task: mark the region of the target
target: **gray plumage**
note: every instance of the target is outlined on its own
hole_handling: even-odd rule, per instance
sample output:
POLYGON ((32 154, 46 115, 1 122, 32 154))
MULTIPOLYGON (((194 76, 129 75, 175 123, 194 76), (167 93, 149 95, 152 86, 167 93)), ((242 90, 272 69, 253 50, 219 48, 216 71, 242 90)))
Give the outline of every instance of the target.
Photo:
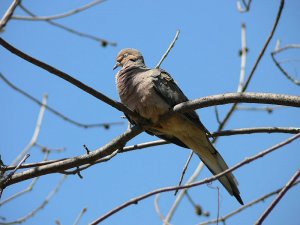
MULTIPOLYGON (((160 69, 151 69, 146 67, 144 63, 144 59, 142 55, 138 50, 132 49, 122 49, 119 53, 116 59, 117 62, 114 68, 123 67, 116 75, 116 83, 121 102, 133 111, 137 112, 141 116, 155 123, 159 120, 160 116, 168 112, 170 108, 182 102, 188 101, 188 99, 180 89, 169 74, 165 71, 160 69)), ((195 111, 191 111, 183 114, 175 114, 169 118, 160 122, 154 126, 150 127, 146 132, 150 134, 154 135, 183 147, 192 149, 214 175, 229 168, 222 157, 210 142, 208 138, 210 135, 209 131, 204 127, 195 111)), ((237 185, 236 179, 231 172, 219 178, 219 180, 230 194, 234 196, 243 205, 237 185)), ((132 124, 137 122, 132 118, 128 117, 132 124)))

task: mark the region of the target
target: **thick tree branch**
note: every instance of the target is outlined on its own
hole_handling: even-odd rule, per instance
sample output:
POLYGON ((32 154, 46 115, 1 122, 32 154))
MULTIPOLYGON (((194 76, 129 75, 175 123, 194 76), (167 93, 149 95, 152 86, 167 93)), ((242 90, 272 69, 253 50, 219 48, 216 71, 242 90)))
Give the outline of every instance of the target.
POLYGON ((183 113, 191 110, 195 110, 200 108, 218 105, 222 105, 232 103, 249 103, 270 104, 283 105, 285 106, 300 107, 300 96, 296 96, 280 94, 266 93, 225 93, 227 94, 222 94, 209 96, 181 103, 175 106, 171 112, 178 112, 183 113))
POLYGON ((20 173, 15 174, 6 182, 5 186, 0 187, 1 188, 5 188, 5 187, 15 183, 35 177, 40 176, 51 173, 55 173, 63 171, 72 168, 82 165, 91 163, 96 160, 106 156, 112 154, 115 150, 120 149, 124 146, 126 142, 141 133, 143 130, 137 127, 134 127, 127 131, 104 146, 98 149, 87 154, 82 155, 68 159, 56 162, 49 165, 45 165, 30 169, 20 173))

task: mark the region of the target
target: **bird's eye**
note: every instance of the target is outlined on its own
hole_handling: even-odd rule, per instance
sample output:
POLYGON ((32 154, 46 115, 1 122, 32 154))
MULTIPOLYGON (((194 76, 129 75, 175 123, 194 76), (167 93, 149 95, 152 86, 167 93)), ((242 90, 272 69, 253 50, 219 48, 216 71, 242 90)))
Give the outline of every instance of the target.
POLYGON ((123 56, 124 58, 128 56, 128 53, 125 53, 123 56))

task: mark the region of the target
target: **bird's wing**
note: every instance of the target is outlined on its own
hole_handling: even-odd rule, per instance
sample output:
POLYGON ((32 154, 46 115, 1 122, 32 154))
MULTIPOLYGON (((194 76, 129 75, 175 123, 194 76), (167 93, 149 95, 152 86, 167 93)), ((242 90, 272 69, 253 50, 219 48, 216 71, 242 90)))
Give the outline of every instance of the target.
MULTIPOLYGON (((185 102, 189 100, 184 94, 173 79, 170 74, 163 70, 155 69, 152 74, 153 80, 154 88, 158 95, 167 103, 172 107, 180 103, 185 102)), ((195 111, 190 111, 182 114, 194 123, 194 124, 198 126, 206 133, 208 137, 212 137, 210 133, 201 122, 199 118, 199 117, 195 111)))

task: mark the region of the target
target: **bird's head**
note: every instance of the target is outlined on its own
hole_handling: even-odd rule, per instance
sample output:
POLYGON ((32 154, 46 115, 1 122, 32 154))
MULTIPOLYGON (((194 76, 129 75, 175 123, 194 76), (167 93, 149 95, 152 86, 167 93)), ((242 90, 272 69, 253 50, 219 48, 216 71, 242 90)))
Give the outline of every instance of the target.
POLYGON ((122 67, 126 65, 137 64, 144 64, 144 59, 142 55, 138 50, 130 48, 126 48, 126 49, 121 50, 118 54, 116 58, 116 62, 117 61, 113 69, 115 69, 118 67, 122 67))

